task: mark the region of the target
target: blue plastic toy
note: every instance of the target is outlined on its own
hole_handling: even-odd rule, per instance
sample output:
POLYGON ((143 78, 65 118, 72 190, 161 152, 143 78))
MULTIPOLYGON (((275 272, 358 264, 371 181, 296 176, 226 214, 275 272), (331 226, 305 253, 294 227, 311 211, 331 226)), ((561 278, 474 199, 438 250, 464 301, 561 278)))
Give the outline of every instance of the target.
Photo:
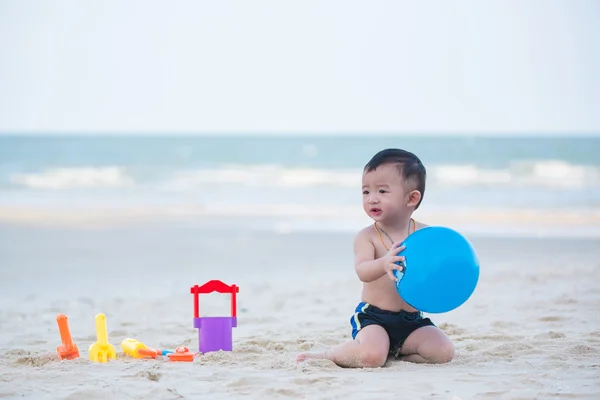
POLYGON ((464 236, 449 228, 429 226, 418 230, 409 236, 403 243, 407 247, 399 254, 405 256, 404 271, 393 271, 399 280, 396 285, 399 294, 408 304, 420 311, 430 313, 442 313, 450 311, 458 307, 468 300, 476 288, 479 277, 479 259, 472 245, 464 236))

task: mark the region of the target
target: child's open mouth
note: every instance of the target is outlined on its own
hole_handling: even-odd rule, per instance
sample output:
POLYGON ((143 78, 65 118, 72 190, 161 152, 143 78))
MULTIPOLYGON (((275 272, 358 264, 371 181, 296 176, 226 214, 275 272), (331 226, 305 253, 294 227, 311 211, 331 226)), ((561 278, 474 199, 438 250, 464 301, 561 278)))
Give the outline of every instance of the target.
POLYGON ((381 214, 381 209, 377 208, 371 208, 370 210, 373 215, 377 216, 381 214))

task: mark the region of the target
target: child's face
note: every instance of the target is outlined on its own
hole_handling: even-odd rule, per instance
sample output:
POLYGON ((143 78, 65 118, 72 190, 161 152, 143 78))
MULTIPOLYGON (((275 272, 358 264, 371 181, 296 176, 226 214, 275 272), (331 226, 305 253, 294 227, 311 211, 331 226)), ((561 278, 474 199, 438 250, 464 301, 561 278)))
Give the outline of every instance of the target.
POLYGON ((385 164, 380 166, 374 171, 364 173, 362 180, 363 207, 368 216, 375 221, 392 221, 408 212, 408 208, 413 204, 411 198, 415 191, 406 188, 406 183, 400 174, 397 164, 385 164))

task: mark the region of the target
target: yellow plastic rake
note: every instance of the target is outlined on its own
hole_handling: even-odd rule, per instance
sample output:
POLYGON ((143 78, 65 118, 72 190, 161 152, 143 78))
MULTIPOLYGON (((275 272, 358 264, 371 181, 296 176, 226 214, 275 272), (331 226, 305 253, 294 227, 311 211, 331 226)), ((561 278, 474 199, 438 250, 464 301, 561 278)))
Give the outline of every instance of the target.
POLYGON ((98 313, 95 317, 97 341, 90 346, 89 353, 90 360, 101 363, 106 362, 110 359, 116 359, 116 354, 115 347, 108 342, 108 335, 107 331, 106 316, 102 313, 98 313))

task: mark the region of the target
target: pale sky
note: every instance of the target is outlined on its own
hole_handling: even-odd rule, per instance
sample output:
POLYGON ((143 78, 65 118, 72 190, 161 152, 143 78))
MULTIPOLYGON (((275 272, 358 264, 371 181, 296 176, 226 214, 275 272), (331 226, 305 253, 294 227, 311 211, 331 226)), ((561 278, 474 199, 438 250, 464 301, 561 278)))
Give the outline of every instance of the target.
POLYGON ((134 132, 138 133, 291 132, 315 133, 350 132, 396 133, 413 132, 458 133, 546 133, 559 132, 600 133, 600 2, 594 0, 430 1, 226 1, 222 0, 202 1, 46 1, 0 0, 0 132, 134 132))

